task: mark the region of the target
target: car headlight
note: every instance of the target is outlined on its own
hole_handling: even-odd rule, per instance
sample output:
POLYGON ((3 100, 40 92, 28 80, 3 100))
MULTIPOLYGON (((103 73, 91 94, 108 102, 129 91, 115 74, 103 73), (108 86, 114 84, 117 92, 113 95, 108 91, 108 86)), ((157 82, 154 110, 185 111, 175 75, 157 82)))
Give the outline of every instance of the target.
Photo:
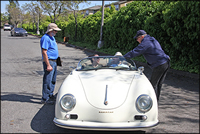
POLYGON ((138 110, 142 112, 146 112, 150 110, 152 106, 153 103, 151 97, 147 95, 141 95, 137 98, 136 102, 136 106, 138 110))
POLYGON ((66 111, 71 111, 74 107, 76 105, 76 101, 75 97, 71 94, 68 94, 64 95, 61 99, 60 104, 62 108, 66 111))

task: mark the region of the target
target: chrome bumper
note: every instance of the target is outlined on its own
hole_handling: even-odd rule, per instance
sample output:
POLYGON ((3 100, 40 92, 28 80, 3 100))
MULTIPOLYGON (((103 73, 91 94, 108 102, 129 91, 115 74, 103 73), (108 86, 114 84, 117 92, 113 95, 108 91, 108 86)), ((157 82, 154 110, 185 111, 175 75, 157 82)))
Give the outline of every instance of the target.
POLYGON ((55 124, 56 125, 63 128, 73 129, 80 130, 102 130, 106 131, 107 130, 117 131, 124 130, 122 131, 139 130, 144 130, 149 128, 154 127, 157 125, 158 125, 159 121, 153 122, 132 122, 114 123, 106 123, 92 122, 76 121, 61 120, 56 118, 53 119, 55 120, 53 120, 55 124))

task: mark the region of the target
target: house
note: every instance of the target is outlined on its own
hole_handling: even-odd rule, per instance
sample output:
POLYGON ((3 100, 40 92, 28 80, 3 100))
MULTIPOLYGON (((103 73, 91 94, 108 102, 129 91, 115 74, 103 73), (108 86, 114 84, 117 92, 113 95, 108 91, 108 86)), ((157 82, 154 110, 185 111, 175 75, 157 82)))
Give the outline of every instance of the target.
POLYGON ((97 5, 97 6, 90 7, 79 11, 81 11, 81 14, 84 14, 84 17, 89 15, 94 14, 98 11, 99 11, 102 6, 101 5, 97 5))
POLYGON ((107 7, 111 8, 111 5, 114 5, 115 6, 115 10, 119 11, 120 9, 121 8, 127 5, 127 4, 133 2, 129 0, 130 1, 120 1, 109 4, 106 4, 105 7, 106 9, 107 7))
MULTIPOLYGON (((81 11, 81 14, 84 14, 84 17, 89 15, 94 14, 101 9, 102 6, 101 5, 97 5, 97 6, 90 7, 79 11, 81 11)), ((127 4, 133 2, 131 1, 117 1, 119 2, 115 2, 110 4, 107 4, 103 7, 107 8, 111 8, 111 5, 114 5, 116 10, 119 11, 120 8, 126 6, 127 4)))

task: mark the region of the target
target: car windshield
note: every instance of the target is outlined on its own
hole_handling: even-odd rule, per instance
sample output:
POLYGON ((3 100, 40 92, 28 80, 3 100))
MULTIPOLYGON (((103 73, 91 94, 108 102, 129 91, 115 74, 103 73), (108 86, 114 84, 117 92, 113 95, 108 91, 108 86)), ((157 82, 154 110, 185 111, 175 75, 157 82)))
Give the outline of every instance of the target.
POLYGON ((121 56, 92 56, 94 57, 90 57, 82 59, 78 64, 76 70, 79 71, 95 70, 104 69, 108 69, 125 70, 132 70, 130 71, 136 70, 136 66, 134 62, 134 61, 130 60, 132 59, 127 59, 121 56))
POLYGON ((10 27, 10 25, 9 25, 5 25, 3 26, 10 27))
POLYGON ((15 31, 25 30, 23 28, 15 28, 15 31))

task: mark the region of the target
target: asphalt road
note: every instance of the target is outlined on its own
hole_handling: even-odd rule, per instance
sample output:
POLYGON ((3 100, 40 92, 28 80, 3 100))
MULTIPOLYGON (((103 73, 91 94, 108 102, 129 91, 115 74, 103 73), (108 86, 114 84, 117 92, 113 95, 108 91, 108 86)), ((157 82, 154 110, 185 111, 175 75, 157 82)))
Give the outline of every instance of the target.
MULTIPOLYGON (((61 128, 54 125, 53 120, 55 111, 54 105, 44 105, 40 104, 42 89, 42 82, 43 72, 40 47, 39 43, 41 39, 33 36, 23 37, 11 37, 10 32, 1 30, 1 133, 84 133, 94 133, 93 131, 78 131, 61 128)), ((187 76, 183 77, 169 72, 164 83, 159 102, 159 120, 160 122, 156 127, 148 129, 145 131, 139 131, 142 133, 199 133, 199 79, 193 79, 187 76)), ((56 94, 65 77, 69 74, 69 66, 73 66, 75 67, 79 60, 93 53, 85 50, 81 50, 58 43, 59 53, 63 62, 63 66, 58 68, 58 72, 57 81, 55 89, 55 94, 56 94)), ((149 79, 151 71, 145 64, 145 73, 149 79)), ((129 132, 122 132, 124 133, 138 133, 138 131, 129 132)), ((105 133, 100 131, 95 131, 95 133, 105 133)), ((123 133, 121 132, 106 132, 109 133, 123 133)))

